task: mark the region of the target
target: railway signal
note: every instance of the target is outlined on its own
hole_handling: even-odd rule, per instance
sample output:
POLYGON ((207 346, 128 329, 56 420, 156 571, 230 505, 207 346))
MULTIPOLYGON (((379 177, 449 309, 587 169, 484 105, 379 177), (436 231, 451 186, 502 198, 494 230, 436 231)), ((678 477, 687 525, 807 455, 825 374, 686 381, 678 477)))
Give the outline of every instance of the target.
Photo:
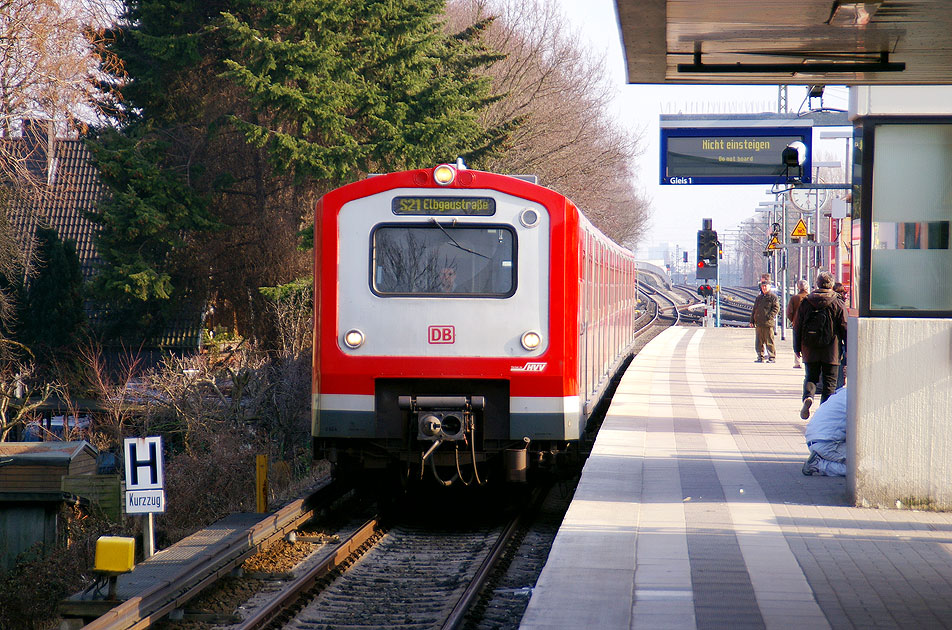
POLYGON ((700 280, 716 279, 717 275, 718 258, 720 249, 716 231, 710 228, 710 220, 704 219, 704 225, 705 227, 697 232, 697 273, 696 278, 700 280))
MULTIPOLYGON (((697 261, 696 280, 714 280, 715 285, 719 285, 718 261, 722 254, 721 244, 718 239, 716 231, 712 229, 712 219, 704 218, 702 222, 702 229, 697 231, 697 261)), ((720 326, 720 307, 719 292, 711 289, 710 285, 703 285, 709 293, 705 297, 714 297, 715 326, 720 326)))

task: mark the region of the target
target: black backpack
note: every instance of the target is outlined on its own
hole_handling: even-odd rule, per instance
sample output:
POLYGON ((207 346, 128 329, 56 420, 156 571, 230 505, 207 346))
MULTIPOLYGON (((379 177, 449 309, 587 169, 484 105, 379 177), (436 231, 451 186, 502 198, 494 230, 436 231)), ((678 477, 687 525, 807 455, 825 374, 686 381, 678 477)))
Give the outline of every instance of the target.
POLYGON ((812 348, 823 348, 829 346, 834 340, 834 334, 831 308, 828 306, 816 307, 808 313, 803 323, 801 343, 806 346, 812 348))

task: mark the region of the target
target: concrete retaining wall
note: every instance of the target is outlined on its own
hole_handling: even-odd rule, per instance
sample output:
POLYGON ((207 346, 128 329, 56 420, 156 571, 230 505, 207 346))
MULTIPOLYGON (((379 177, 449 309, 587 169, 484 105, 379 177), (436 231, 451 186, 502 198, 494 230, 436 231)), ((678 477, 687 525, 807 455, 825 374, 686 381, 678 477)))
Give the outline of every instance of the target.
POLYGON ((848 486, 856 505, 952 510, 952 319, 930 319, 850 318, 848 352, 849 415, 847 436, 849 457, 848 486))

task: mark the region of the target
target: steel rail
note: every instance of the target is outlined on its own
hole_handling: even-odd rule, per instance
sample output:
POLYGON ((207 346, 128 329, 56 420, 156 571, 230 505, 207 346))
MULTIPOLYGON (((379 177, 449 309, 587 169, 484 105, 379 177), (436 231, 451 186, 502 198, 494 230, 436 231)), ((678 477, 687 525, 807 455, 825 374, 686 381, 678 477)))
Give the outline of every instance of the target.
POLYGON ((307 497, 295 500, 248 529, 245 536, 235 536, 231 542, 217 550, 214 554, 201 556, 183 567, 177 576, 156 584, 142 593, 119 604, 85 626, 83 630, 140 630, 146 628, 197 595, 202 589, 213 583, 274 539, 281 537, 312 517, 320 507, 343 492, 338 483, 329 482, 307 497))
POLYGON ((655 319, 650 323, 654 324, 658 319, 665 317, 664 312, 667 308, 671 308, 675 322, 671 325, 678 325, 680 322, 680 313, 676 301, 663 292, 661 291, 654 291, 653 293, 646 296, 657 305, 657 311, 655 319), (671 307, 664 307, 658 300, 659 297, 670 303, 671 307))
POLYGON ((659 318, 661 311, 660 305, 658 303, 654 298, 653 294, 648 293, 642 289, 638 289, 650 303, 654 305, 654 313, 650 316, 650 320, 639 328, 635 333, 635 337, 645 334, 656 322, 659 318))
MULTIPOLYGON (((336 547, 319 563, 291 582, 278 597, 255 612, 253 616, 236 625, 233 630, 261 630, 274 623, 293 606, 322 578, 341 566, 354 554, 381 532, 380 524, 375 518, 365 523, 351 536, 336 547)), ((538 505, 544 494, 543 489, 537 488, 533 492, 526 508, 513 518, 497 539, 471 581, 464 590, 447 619, 442 626, 442 630, 454 630, 460 626, 466 613, 479 593, 494 567, 503 555, 509 542, 520 529, 529 515, 538 505)))
POLYGON ((465 615, 479 595, 492 570, 503 556, 508 544, 515 534, 520 529, 530 513, 534 512, 541 499, 545 495, 542 488, 535 488, 531 497, 527 509, 521 510, 517 516, 510 522, 497 539, 489 553, 480 566, 472 580, 462 594, 448 617, 441 627, 441 630, 456 630, 462 624, 465 615))

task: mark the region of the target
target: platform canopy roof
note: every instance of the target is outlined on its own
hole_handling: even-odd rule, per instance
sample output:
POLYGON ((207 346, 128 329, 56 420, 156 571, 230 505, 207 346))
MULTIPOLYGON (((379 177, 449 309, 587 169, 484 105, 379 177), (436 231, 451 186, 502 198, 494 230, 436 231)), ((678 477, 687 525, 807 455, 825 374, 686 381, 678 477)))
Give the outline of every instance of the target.
POLYGON ((625 50, 629 83, 905 85, 914 84, 952 84, 952 2, 945 0, 615 0, 625 50))

